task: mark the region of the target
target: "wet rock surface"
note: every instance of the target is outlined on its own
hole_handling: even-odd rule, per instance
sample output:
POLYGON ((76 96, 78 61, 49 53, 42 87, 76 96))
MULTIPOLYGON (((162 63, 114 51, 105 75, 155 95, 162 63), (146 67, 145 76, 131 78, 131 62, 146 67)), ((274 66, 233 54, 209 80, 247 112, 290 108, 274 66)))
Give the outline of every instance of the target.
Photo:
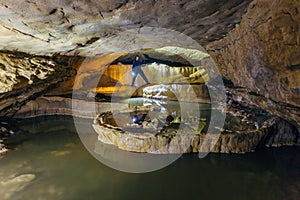
POLYGON ((209 92, 206 85, 202 84, 201 85, 181 84, 160 84, 162 85, 158 85, 148 86, 144 88, 143 89, 143 97, 148 98, 161 99, 165 100, 180 101, 197 102, 202 103, 210 103, 210 99, 209 92))
POLYGON ((124 118, 120 118, 110 112, 103 113, 95 120, 93 125, 98 135, 98 140, 104 143, 114 145, 123 150, 137 152, 144 152, 158 154, 170 154, 196 152, 207 152, 232 153, 241 153, 252 152, 260 148, 268 146, 282 146, 299 144, 299 133, 296 127, 278 118, 264 112, 258 111, 253 112, 246 108, 243 109, 231 107, 228 111, 224 127, 220 136, 212 136, 207 134, 207 126, 205 121, 196 128, 185 122, 176 122, 176 118, 172 117, 167 117, 165 122, 155 118, 152 122, 149 118, 139 123, 131 123, 128 121, 126 126, 122 126, 119 120, 124 118), (162 129, 158 129, 152 125, 159 123, 164 124, 162 129), (209 142, 204 138, 211 137, 209 142), (149 131, 148 125, 151 127, 149 131), (179 131, 179 126, 182 126, 179 131))

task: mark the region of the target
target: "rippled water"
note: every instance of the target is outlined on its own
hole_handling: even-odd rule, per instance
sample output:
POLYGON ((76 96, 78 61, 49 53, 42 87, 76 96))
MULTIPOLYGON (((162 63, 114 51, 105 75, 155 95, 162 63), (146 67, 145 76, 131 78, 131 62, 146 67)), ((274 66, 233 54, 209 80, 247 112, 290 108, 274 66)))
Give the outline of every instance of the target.
MULTIPOLYGON (((11 144, 13 148, 10 152, 0 159, 0 199, 106 199, 218 199, 300 199, 300 147, 271 149, 260 152, 241 155, 212 154, 200 160, 197 154, 184 155, 171 165, 158 171, 144 174, 130 174, 117 171, 109 168, 97 161, 83 146, 76 132, 72 117, 48 117, 21 122, 18 127, 23 130, 23 134, 17 138, 23 138, 17 145, 11 144)), ((96 140, 96 135, 92 135, 90 140, 96 140)))

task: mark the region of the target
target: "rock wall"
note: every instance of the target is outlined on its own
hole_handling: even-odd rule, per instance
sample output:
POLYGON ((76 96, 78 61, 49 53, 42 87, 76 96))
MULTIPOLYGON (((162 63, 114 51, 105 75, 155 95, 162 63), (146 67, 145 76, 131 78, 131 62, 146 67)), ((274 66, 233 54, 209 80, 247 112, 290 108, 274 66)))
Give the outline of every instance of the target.
POLYGON ((19 88, 24 87, 24 85, 31 84, 38 79, 42 80, 54 72, 55 65, 53 61, 49 59, 40 57, 35 57, 29 58, 22 54, 2 53, 0 56, 0 80, 1 78, 0 87, 0 93, 8 92, 19 88))
MULTIPOLYGON (((14 118, 20 119, 38 117, 38 116, 65 115, 83 118, 87 118, 94 119, 96 115, 106 111, 111 111, 111 102, 96 102, 84 100, 74 99, 64 97, 54 96, 42 96, 27 103, 23 106, 14 114, 14 118)), ((115 104, 116 107, 123 109, 129 105, 119 103, 121 104, 115 104)))
POLYGON ((0 93, 0 116, 12 116, 24 105, 28 102, 46 93, 53 88, 58 87, 60 83, 69 79, 76 74, 75 68, 83 59, 79 57, 57 56, 50 57, 44 56, 35 56, 18 52, 2 52, 0 55, 1 77, 2 93, 0 93))
POLYGON ((243 17, 241 23, 224 38, 209 44, 207 48, 210 54, 217 64, 222 75, 231 83, 233 87, 230 91, 240 100, 254 105, 294 123, 300 125, 300 40, 300 2, 296 0, 283 1, 281 0, 257 0, 250 4, 248 11, 243 17))

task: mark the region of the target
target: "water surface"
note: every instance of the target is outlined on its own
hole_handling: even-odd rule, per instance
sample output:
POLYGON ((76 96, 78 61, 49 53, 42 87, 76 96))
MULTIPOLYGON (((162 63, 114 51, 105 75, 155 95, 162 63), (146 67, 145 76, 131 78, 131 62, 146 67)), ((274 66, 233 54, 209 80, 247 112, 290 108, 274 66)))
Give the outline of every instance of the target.
POLYGON ((68 199, 148 199, 252 199, 300 199, 300 147, 270 149, 244 155, 211 154, 200 160, 197 154, 184 155, 169 166, 158 171, 142 174, 132 174, 120 172, 103 165, 90 154, 82 144, 77 134, 72 117, 47 117, 21 122, 18 127, 23 130, 22 141, 15 145, 11 144, 12 150, 0 159, 0 175, 1 183, 0 195, 1 199, 68 199), (24 177, 18 183, 15 178, 24 175, 33 175, 24 177))

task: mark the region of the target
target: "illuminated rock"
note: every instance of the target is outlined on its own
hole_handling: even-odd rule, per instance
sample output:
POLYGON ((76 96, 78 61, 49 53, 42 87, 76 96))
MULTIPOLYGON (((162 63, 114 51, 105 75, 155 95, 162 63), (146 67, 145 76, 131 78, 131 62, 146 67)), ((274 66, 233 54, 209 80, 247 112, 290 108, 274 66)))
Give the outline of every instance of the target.
POLYGON ((203 103, 210 103, 209 92, 205 84, 200 85, 182 84, 162 84, 160 85, 149 86, 144 88, 143 89, 143 95, 145 98, 164 99, 162 100, 180 101, 196 102, 203 103))
POLYGON ((227 116, 226 123, 219 138, 217 138, 216 144, 207 141, 204 143, 206 137, 208 137, 204 125, 194 134, 194 128, 187 125, 182 121, 169 126, 165 126, 159 130, 152 130, 146 129, 141 125, 132 126, 130 129, 122 128, 122 124, 115 121, 111 112, 107 112, 100 115, 94 122, 93 126, 98 135, 98 140, 106 144, 110 144, 114 145, 120 149, 127 151, 160 154, 170 154, 206 151, 226 153, 241 153, 252 152, 264 146, 270 146, 293 145, 297 144, 297 129, 293 126, 267 114, 255 113, 249 114, 249 110, 241 111, 231 108, 227 116), (179 132, 179 123, 185 127, 179 132), (277 130, 286 130, 281 133, 277 130))

